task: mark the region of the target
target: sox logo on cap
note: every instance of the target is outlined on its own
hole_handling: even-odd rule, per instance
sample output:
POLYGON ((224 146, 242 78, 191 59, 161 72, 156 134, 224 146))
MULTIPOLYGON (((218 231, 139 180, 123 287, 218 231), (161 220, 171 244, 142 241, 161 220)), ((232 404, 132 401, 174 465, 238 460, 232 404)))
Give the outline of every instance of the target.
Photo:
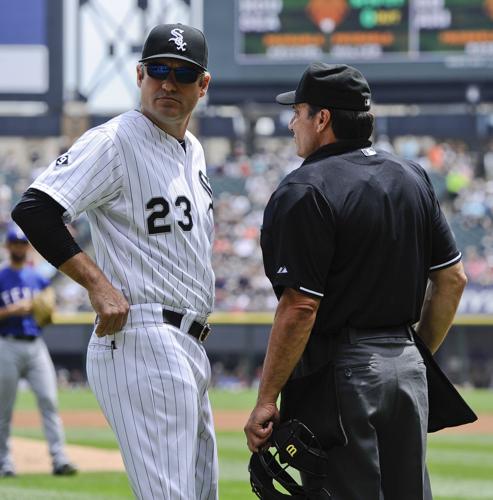
POLYGON ((182 33, 184 32, 184 30, 176 28, 176 29, 171 30, 172 38, 169 38, 169 41, 173 41, 175 44, 177 48, 177 50, 186 51, 185 46, 188 44, 184 41, 182 33))

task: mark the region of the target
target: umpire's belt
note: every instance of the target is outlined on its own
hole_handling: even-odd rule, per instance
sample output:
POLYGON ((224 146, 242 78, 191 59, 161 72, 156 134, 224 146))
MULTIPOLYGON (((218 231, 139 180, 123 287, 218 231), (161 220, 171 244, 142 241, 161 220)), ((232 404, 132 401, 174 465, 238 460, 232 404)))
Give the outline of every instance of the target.
MULTIPOLYGON (((204 326, 200 322, 193 321, 187 333, 193 336, 201 342, 205 341, 211 331, 210 325, 207 322, 204 326)), ((181 324, 183 317, 183 315, 174 311, 163 309, 163 316, 164 322, 172 325, 181 330, 181 324)))
POLYGON ((400 325, 402 326, 383 327, 372 329, 367 329, 348 327, 343 328, 340 335, 340 342, 353 344, 364 341, 379 339, 404 338, 414 342, 414 340, 411 329, 408 325, 400 325))

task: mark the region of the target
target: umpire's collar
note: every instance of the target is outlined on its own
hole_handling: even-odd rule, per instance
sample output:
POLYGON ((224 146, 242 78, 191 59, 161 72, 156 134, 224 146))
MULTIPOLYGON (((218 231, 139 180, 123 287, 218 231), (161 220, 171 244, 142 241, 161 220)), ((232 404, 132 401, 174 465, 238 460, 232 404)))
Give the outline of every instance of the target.
POLYGON ((366 139, 359 139, 355 140, 343 140, 328 144, 321 147, 307 157, 304 161, 302 165, 323 159, 324 158, 341 154, 359 149, 370 147, 373 143, 366 139))

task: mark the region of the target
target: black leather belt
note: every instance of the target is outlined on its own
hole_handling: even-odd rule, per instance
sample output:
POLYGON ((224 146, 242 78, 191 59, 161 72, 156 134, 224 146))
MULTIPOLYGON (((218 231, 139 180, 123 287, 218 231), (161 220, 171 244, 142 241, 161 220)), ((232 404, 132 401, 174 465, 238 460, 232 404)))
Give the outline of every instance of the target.
MULTIPOLYGON (((204 325, 198 322, 194 321, 191 325, 187 333, 188 333, 197 339, 201 342, 204 342, 210 333, 211 331, 210 325, 207 323, 204 325)), ((169 323, 179 329, 181 328, 181 324, 183 317, 183 315, 174 311, 163 309, 163 318, 165 323, 169 323)))
POLYGON ((12 338, 16 340, 32 342, 33 341, 38 337, 36 336, 21 335, 7 334, 2 334, 1 337, 4 338, 12 338))
POLYGON ((401 326, 393 327, 384 327, 372 329, 365 329, 346 327, 342 329, 340 339, 341 343, 349 343, 353 344, 362 340, 370 340, 380 338, 405 338, 409 340, 414 341, 411 328, 405 324, 401 326))

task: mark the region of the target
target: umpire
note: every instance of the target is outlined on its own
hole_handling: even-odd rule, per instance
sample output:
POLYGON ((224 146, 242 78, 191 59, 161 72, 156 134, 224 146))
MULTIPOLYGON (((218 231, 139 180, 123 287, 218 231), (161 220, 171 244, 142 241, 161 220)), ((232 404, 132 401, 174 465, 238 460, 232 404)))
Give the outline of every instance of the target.
POLYGON ((261 239, 265 271, 279 299, 267 350, 257 403, 245 427, 249 450, 256 452, 267 444, 274 423, 294 415, 316 429, 329 451, 329 475, 324 484, 336 500, 415 500, 432 498, 425 462, 428 415, 427 373, 411 327, 418 322, 416 333, 433 353, 438 349, 450 327, 466 282, 460 254, 426 173, 418 164, 372 148, 373 115, 369 113, 371 101, 369 85, 361 73, 351 66, 312 63, 304 73, 295 91, 277 95, 277 103, 293 106, 294 114, 288 128, 293 132, 298 155, 304 159, 303 165, 285 178, 273 194, 265 210, 261 239), (282 390, 281 412, 275 403, 282 390))

